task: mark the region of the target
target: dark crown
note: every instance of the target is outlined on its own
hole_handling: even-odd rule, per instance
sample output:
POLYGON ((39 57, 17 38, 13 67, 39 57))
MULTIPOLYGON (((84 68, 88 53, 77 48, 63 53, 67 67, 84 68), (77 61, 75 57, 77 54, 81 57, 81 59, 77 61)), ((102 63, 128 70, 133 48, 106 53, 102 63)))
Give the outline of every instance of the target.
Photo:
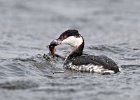
POLYGON ((66 36, 64 35, 71 36, 80 36, 79 32, 77 31, 79 30, 67 30, 60 35, 61 36, 66 36))

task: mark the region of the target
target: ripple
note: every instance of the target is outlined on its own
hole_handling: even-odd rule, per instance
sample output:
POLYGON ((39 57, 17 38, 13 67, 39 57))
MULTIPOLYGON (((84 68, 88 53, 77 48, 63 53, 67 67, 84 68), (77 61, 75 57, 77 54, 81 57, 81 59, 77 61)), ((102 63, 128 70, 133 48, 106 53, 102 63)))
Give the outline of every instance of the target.
POLYGON ((101 91, 96 94, 98 95, 107 95, 105 96, 114 95, 119 95, 121 93, 114 91, 101 91))
POLYGON ((115 53, 119 54, 125 51, 125 50, 121 48, 116 46, 102 45, 98 45, 96 46, 92 46, 88 48, 90 49, 99 51, 103 51, 110 52, 117 54, 115 53))
POLYGON ((17 80, 6 81, 4 82, 0 82, 0 88, 12 90, 19 89, 27 89, 37 87, 39 86, 38 83, 37 83, 30 79, 31 80, 27 79, 23 79, 21 78, 17 80))
POLYGON ((140 65, 121 65, 122 68, 126 68, 130 69, 133 68, 133 70, 139 68, 140 68, 140 65))
POLYGON ((56 87, 51 88, 53 87, 40 87, 38 88, 32 89, 32 91, 36 91, 36 92, 40 91, 44 91, 48 93, 53 93, 51 92, 59 93, 57 92, 62 93, 66 93, 64 92, 69 93, 67 92, 72 93, 73 93, 77 91, 76 89, 71 87, 69 88, 70 87, 65 88, 64 86, 64 88, 56 87))

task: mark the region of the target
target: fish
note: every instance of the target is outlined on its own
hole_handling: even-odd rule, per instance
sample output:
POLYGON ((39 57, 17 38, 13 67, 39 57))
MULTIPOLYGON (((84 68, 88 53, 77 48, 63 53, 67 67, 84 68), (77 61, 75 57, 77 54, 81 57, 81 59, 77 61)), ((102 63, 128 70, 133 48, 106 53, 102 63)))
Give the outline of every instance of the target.
POLYGON ((55 41, 53 41, 48 45, 49 51, 49 52, 54 58, 56 55, 55 53, 56 51, 55 47, 58 45, 55 41))
POLYGON ((53 57, 55 57, 55 53, 56 51, 55 46, 50 44, 49 46, 48 44, 49 52, 53 57))

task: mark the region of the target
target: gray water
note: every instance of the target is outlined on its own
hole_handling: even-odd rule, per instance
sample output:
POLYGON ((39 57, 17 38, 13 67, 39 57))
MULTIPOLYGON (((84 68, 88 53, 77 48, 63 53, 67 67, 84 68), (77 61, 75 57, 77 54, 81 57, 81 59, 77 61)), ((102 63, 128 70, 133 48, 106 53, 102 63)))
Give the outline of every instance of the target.
MULTIPOLYGON (((140 0, 0 0, 0 100, 139 100, 140 96, 140 27, 140 0), (61 33, 68 29, 78 29, 80 33, 81 33, 85 40, 85 47, 84 52, 91 54, 98 55, 103 54, 111 58, 116 61, 121 68, 121 72, 116 74, 108 75, 104 75, 89 73, 85 73, 75 72, 68 70, 63 69, 63 62, 59 59, 55 59, 51 58, 48 54, 48 50, 46 47, 52 40, 57 38, 61 33), (48 58, 43 58, 44 53, 48 58)), ((57 49, 57 54, 65 56, 67 53, 67 46, 58 46, 57 49)))

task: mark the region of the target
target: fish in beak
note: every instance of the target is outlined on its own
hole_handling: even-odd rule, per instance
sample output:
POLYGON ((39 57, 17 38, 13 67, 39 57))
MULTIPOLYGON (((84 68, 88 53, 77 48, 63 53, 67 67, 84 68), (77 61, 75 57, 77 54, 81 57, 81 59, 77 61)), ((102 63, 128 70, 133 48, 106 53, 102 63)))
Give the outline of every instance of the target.
POLYGON ((48 45, 49 50, 51 55, 54 57, 55 56, 55 52, 56 52, 55 46, 60 45, 62 41, 58 39, 53 40, 50 44, 51 45, 48 45))

